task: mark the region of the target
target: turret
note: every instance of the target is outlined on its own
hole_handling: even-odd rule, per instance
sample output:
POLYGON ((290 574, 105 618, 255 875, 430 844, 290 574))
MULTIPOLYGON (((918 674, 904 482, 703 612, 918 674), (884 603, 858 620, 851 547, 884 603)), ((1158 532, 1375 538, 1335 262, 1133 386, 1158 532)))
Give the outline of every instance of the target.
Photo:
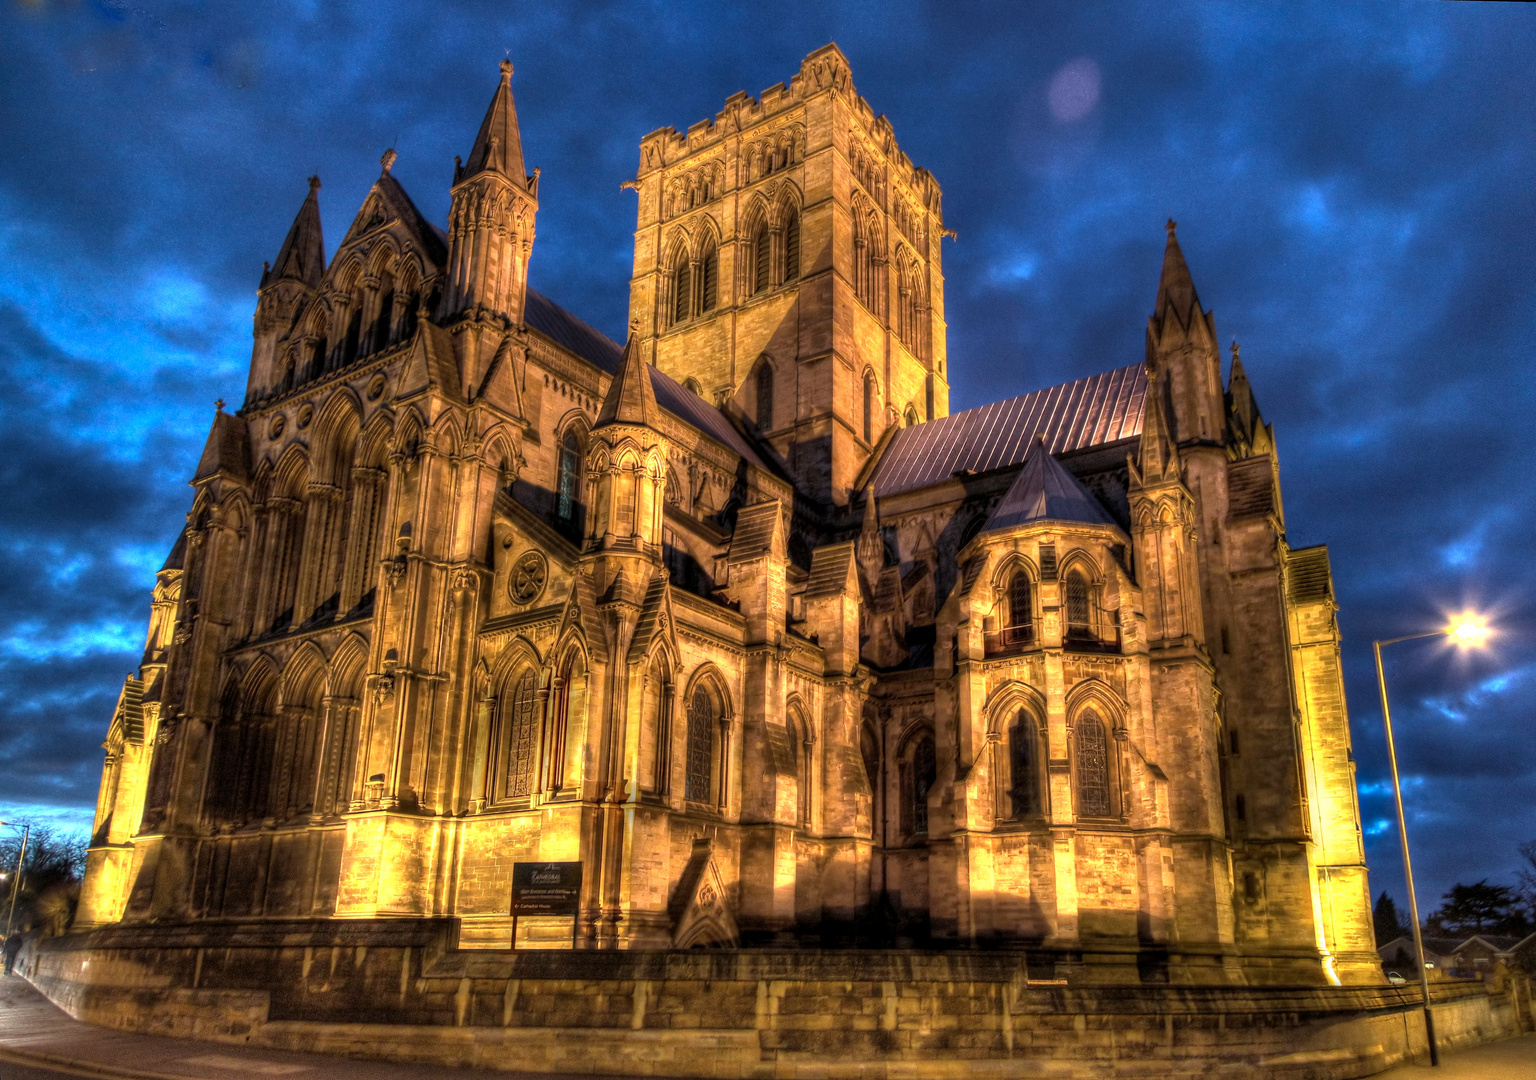
POLYGON ((1203 310, 1175 234, 1176 222, 1168 221, 1164 260, 1154 310, 1147 326, 1147 365, 1157 369, 1167 381, 1167 402, 1172 408, 1167 418, 1174 441, 1183 446, 1199 443, 1219 444, 1223 436, 1224 414, 1219 352, 1213 314, 1203 310))
POLYGON ((1145 411, 1139 451, 1134 460, 1128 458, 1130 511, 1137 572, 1142 588, 1151 645, 1203 644, 1204 634, 1196 543, 1196 518, 1194 501, 1183 479, 1179 452, 1167 422, 1168 388, 1159 371, 1149 369, 1145 411))
POLYGON ((449 220, 448 270, 441 312, 445 319, 461 316, 501 318, 514 327, 522 323, 526 290, 527 268, 535 233, 538 175, 525 174, 519 127, 511 87, 512 63, 503 60, 499 84, 466 162, 457 159, 449 220))
POLYGON ((618 371, 610 385, 593 431, 588 457, 590 522, 589 545, 601 550, 630 551, 660 558, 667 462, 665 438, 660 433, 660 412, 648 370, 632 333, 618 371))
POLYGON ((284 385, 286 372, 273 370, 276 343, 288 329, 305 302, 316 294, 325 270, 324 246, 318 200, 319 176, 311 176, 309 180, 309 191, 286 237, 274 263, 264 265, 254 320, 252 361, 248 381, 247 400, 284 385))

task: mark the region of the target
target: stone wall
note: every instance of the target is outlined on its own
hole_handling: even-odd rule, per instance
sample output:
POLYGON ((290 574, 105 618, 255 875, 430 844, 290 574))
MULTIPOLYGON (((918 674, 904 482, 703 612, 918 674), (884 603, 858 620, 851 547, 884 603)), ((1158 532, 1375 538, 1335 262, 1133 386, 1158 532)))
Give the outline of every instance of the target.
MULTIPOLYGON (((78 1019, 124 1029, 366 1057, 530 1071, 707 1077, 820 1077, 858 1073, 885 1077, 1010 1076, 1047 1060, 1064 1074, 1190 1076, 1219 1067, 1230 1076, 1343 1078, 1369 1075, 1424 1051, 1416 988, 1078 987, 1026 953, 851 951, 458 951, 453 920, 293 921, 112 928, 31 945, 21 968, 40 990, 78 1019)), ((1475 983, 1436 986, 1436 1025, 1443 1048, 1515 1035, 1534 1026, 1528 996, 1475 983)))

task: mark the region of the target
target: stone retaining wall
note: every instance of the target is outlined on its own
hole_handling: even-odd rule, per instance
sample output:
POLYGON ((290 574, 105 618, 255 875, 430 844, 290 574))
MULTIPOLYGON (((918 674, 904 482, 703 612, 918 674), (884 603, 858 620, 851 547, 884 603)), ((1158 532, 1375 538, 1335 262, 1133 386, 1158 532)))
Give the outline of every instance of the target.
MULTIPOLYGON (((179 926, 118 926, 43 943, 24 954, 22 969, 42 992, 78 1019, 123 1029, 349 1055, 527 1071, 721 1078, 756 1077, 981 1078, 1035 1075, 1195 1076, 1220 1068, 1224 1075, 1293 1076, 1331 1080, 1370 1075, 1425 1049, 1417 988, 1266 988, 1159 985, 1085 986, 1035 976, 1051 972, 1048 958, 1003 952, 783 951, 602 952, 457 950, 452 920, 297 920, 179 926)), ((1445 1046, 1509 1037, 1532 1026, 1513 993, 1472 982, 1435 987, 1437 1033, 1445 1046)))

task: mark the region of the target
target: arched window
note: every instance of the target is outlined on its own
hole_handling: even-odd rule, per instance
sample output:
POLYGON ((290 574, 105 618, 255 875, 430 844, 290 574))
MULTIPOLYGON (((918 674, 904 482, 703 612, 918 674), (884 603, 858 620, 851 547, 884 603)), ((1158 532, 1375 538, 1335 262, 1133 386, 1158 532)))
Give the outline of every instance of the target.
POLYGON ((914 405, 909 403, 904 410, 904 427, 910 427, 914 426, 919 422, 917 412, 914 405))
POLYGON ((716 717, 712 696, 706 686, 700 685, 694 689, 687 708, 687 726, 685 796, 690 801, 708 803, 712 800, 716 717))
POLYGON ((382 276, 377 295, 378 308, 375 316, 370 345, 370 351, 379 351, 389 345, 393 328, 395 288, 393 276, 386 272, 382 276))
POLYGON ((924 731, 912 740, 901 769, 902 805, 902 832, 910 837, 926 837, 928 830, 928 796, 936 780, 936 753, 932 732, 924 731))
POLYGON ((503 697, 499 705, 502 710, 502 749, 503 759, 500 798, 519 798, 531 795, 534 789, 539 719, 537 707, 537 682, 534 670, 528 667, 511 685, 511 694, 503 697))
POLYGON ((579 503, 582 459, 580 441, 575 430, 571 428, 562 439, 559 455, 557 490, 558 500, 557 515, 561 522, 568 525, 574 524, 579 503))
POLYGON ((559 674, 553 681, 550 698, 548 733, 544 752, 545 768, 545 787, 552 792, 558 792, 568 784, 579 785, 582 779, 582 749, 586 732, 587 671, 582 654, 573 650, 559 674))
POLYGON ((1090 601, 1089 585, 1080 570, 1073 570, 1068 574, 1065 584, 1065 601, 1068 636, 1072 638, 1091 638, 1090 601))
POLYGON ((686 255, 681 255, 673 276, 672 323, 681 323, 689 318, 692 308, 692 266, 686 255))
POLYGON ((636 497, 639 473, 635 469, 625 465, 620 468, 614 480, 614 534, 619 537, 629 537, 635 535, 636 497))
POLYGON ((652 754, 650 791, 657 794, 667 794, 670 785, 673 691, 669 666, 663 656, 659 654, 652 659, 646 687, 647 710, 652 720, 652 754))
POLYGON ((1004 645, 1022 645, 1033 641, 1033 612, 1031 582, 1026 572, 1021 569, 1014 572, 1008 582, 1006 622, 1003 633, 1004 645))
POLYGON ((1020 709, 1014 722, 1008 731, 1009 769, 1009 810, 1012 817, 1019 818, 1039 813, 1040 805, 1038 795, 1036 726, 1027 711, 1020 709))
POLYGON ((1108 741, 1103 723, 1095 712, 1090 709, 1080 714, 1074 727, 1076 746, 1076 774, 1078 794, 1078 815, 1088 817, 1102 817, 1111 815, 1111 802, 1108 741))
POLYGON ((718 282, 718 253, 716 248, 711 244, 700 259, 700 289, 699 310, 700 314, 712 311, 717 307, 718 282))
POLYGON ((880 294, 881 290, 880 273, 884 265, 878 219, 874 211, 866 206, 862 209, 856 208, 854 214, 854 285, 856 294, 865 307, 877 316, 881 315, 880 294))
POLYGON ((863 433, 864 441, 868 444, 872 444, 874 440, 874 429, 875 411, 877 406, 876 381, 873 372, 867 372, 864 379, 863 394, 863 433))
POLYGON ((766 359, 759 364, 756 380, 756 414, 757 424, 760 430, 767 431, 773 427, 773 407, 774 373, 771 365, 766 359))
POLYGON ((756 295, 767 291, 771 286, 771 234, 766 222, 760 220, 753 236, 752 246, 753 268, 752 293, 756 295))
POLYGON ((811 815, 812 765, 809 729, 803 717, 792 711, 787 720, 787 728, 794 760, 797 791, 797 809, 796 824, 802 826, 809 826, 811 815))
POLYGON ((783 229, 784 265, 783 282, 789 282, 798 278, 800 270, 800 235, 798 215, 792 208, 786 211, 783 229))

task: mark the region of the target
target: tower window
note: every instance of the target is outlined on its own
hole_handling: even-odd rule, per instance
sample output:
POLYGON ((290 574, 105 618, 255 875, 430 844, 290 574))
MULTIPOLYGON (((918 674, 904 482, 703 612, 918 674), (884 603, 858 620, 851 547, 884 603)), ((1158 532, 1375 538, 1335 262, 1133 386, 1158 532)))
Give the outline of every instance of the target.
POLYGON ((767 291, 771 285, 770 277, 771 261, 771 235, 765 222, 760 222, 753 239, 753 286, 752 291, 754 295, 767 291))
POLYGON ((909 403, 904 410, 903 418, 905 427, 911 427, 916 425, 919 421, 918 415, 914 405, 909 403))
POLYGON ((799 275, 800 237, 798 214, 791 209, 786 216, 783 232, 784 252, 784 270, 783 281, 788 282, 797 279, 799 275))
POLYGON ((687 258, 683 256, 676 269, 673 282, 673 323, 685 322, 691 312, 692 268, 687 258))
POLYGON ((756 379, 756 418, 759 429, 765 431, 770 430, 773 425, 773 408, 774 374, 770 364, 766 359, 760 362, 756 379))
POLYGON ((711 246, 700 261, 700 273, 701 279, 699 313, 706 313, 714 310, 717 305, 718 279, 718 251, 711 246))

